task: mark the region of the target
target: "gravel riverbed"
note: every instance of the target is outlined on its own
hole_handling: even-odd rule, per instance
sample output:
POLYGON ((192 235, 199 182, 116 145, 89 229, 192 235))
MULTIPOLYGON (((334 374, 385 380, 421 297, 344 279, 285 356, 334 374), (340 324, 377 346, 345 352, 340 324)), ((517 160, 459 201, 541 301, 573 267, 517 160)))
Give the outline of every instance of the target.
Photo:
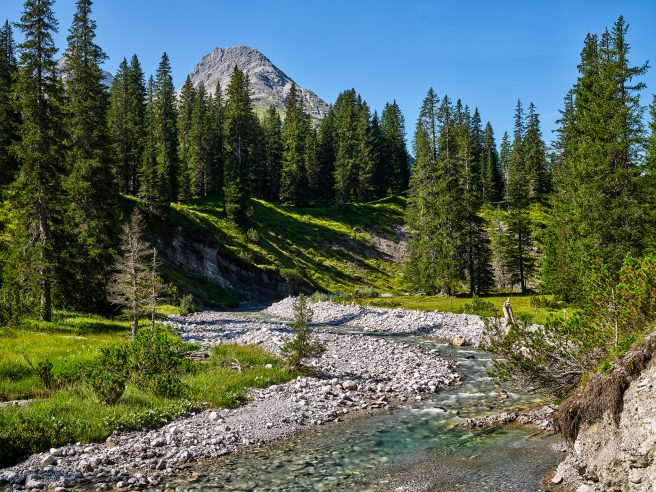
MULTIPOLYGON (((248 403, 236 410, 212 409, 180 418, 160 429, 114 434, 102 444, 72 445, 33 455, 17 465, 0 471, 0 487, 17 490, 46 488, 62 491, 79 484, 89 484, 98 490, 165 485, 169 478, 191 468, 193 461, 221 456, 245 447, 259 445, 312 426, 340 420, 355 412, 374 411, 405 401, 422 398, 458 381, 454 365, 440 356, 436 351, 398 341, 359 334, 335 332, 317 332, 313 335, 327 346, 327 350, 321 358, 310 362, 316 367, 319 377, 301 377, 287 383, 250 391, 248 403)), ((330 303, 313 304, 316 323, 361 327, 366 330, 426 334, 448 340, 460 335, 473 344, 481 337, 475 316, 453 315, 342 306, 330 303)), ((222 343, 257 344, 275 353, 291 333, 284 322, 265 321, 234 313, 204 311, 185 317, 172 317, 169 322, 178 330, 182 338, 208 347, 222 343)), ((270 307, 265 313, 280 318, 289 318, 292 299, 287 299, 270 307)))
MULTIPOLYGON (((410 310, 401 308, 391 309, 373 307, 354 304, 347 305, 325 301, 310 304, 314 313, 313 322, 318 324, 350 326, 359 328, 365 331, 396 333, 412 335, 421 335, 449 342, 459 337, 463 338, 465 344, 479 346, 483 334, 484 322, 481 317, 469 314, 461 314, 433 311, 410 310)), ((295 298, 289 297, 268 307, 264 312, 272 316, 287 319, 293 319, 293 305, 295 298)))

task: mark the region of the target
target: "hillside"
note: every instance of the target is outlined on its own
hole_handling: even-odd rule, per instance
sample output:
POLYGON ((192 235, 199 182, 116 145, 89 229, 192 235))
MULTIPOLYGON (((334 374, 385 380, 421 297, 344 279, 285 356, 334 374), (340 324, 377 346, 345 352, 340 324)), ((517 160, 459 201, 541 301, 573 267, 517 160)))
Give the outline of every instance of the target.
MULTIPOLYGON (((214 94, 218 80, 221 84, 222 90, 225 91, 235 65, 249 77, 252 100, 256 108, 261 110, 272 105, 283 110, 285 106, 285 97, 294 82, 291 78, 271 62, 266 56, 256 49, 245 46, 237 46, 226 48, 216 48, 201 59, 189 75, 195 88, 203 83, 208 92, 214 94)), ((299 93, 305 109, 313 118, 322 119, 330 106, 310 90, 299 86, 299 93)))
POLYGON ((297 291, 351 292, 358 288, 370 288, 382 292, 395 292, 399 290, 400 261, 404 245, 401 228, 405 204, 402 197, 394 197, 372 202, 347 205, 341 208, 325 205, 298 208, 251 199, 251 228, 242 232, 224 218, 223 202, 214 198, 172 204, 168 216, 164 220, 150 216, 149 222, 157 244, 167 258, 162 273, 183 290, 193 293, 201 302, 211 305, 235 305, 237 300, 269 300, 283 297, 297 291))

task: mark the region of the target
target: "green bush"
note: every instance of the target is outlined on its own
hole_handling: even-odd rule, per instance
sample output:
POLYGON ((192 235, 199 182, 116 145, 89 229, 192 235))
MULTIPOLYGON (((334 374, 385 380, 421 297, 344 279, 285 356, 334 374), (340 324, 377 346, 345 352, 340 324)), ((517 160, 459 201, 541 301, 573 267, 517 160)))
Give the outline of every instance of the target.
POLYGON ((46 390, 52 390, 55 384, 55 379, 52 370, 54 365, 47 360, 38 363, 36 370, 37 375, 42 384, 46 390))
POLYGON ((153 391, 160 395, 176 395, 181 394, 181 383, 179 378, 182 374, 192 371, 194 367, 193 363, 187 360, 184 355, 188 350, 188 346, 178 339, 174 338, 164 329, 156 327, 155 331, 143 330, 128 344, 102 349, 95 363, 95 372, 100 372, 118 374, 142 389, 153 391))
POLYGON ((330 301, 331 299, 330 295, 327 294, 322 292, 316 291, 311 295, 310 299, 312 303, 314 303, 330 301))
POLYGON ((194 302, 193 297, 190 293, 181 297, 180 302, 180 314, 184 316, 194 313, 198 311, 198 309, 194 302))
POLYGON ((126 387, 126 379, 124 375, 120 373, 101 370, 96 370, 91 373, 87 380, 89 384, 95 393, 102 402, 108 404, 115 404, 121 397, 125 391, 126 387))
POLYGON ((471 303, 466 303, 462 308, 462 313, 473 314, 483 317, 492 317, 497 316, 500 314, 499 310, 495 307, 493 303, 486 301, 482 299, 475 295, 472 299, 471 303))
POLYGON ((185 391, 185 386, 182 382, 179 377, 171 373, 165 373, 163 374, 158 374, 151 377, 148 385, 151 392, 157 396, 172 399, 182 397, 185 391))

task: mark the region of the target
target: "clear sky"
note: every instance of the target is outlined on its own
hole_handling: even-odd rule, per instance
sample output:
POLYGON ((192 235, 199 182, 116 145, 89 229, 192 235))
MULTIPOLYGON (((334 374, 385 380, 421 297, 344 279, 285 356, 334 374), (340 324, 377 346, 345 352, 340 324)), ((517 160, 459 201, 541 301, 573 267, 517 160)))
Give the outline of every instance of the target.
MULTIPOLYGON (((512 128, 512 114, 516 99, 535 102, 542 117, 545 139, 550 140, 563 96, 575 80, 579 54, 586 32, 600 32, 622 13, 630 25, 631 61, 635 64, 650 60, 656 63, 656 0, 611 1, 607 0, 508 1, 428 0, 385 1, 299 0, 95 0, 94 15, 98 25, 98 41, 110 58, 104 67, 113 73, 122 58, 137 53, 147 74, 154 72, 163 50, 169 54, 178 88, 200 58, 214 48, 246 44, 260 50, 298 83, 314 91, 327 102, 333 102, 340 91, 354 86, 374 109, 381 110, 385 102, 396 98, 405 116, 410 140, 422 98, 431 85, 438 93, 480 108, 483 119, 491 121, 498 136, 512 128)), ((56 40, 62 50, 75 7, 75 0, 56 0, 55 13, 60 21, 60 32, 56 40)), ((0 19, 18 20, 22 7, 22 0, 0 0, 0 19)), ((642 105, 646 105, 656 90, 656 67, 643 79, 648 85, 642 105)))

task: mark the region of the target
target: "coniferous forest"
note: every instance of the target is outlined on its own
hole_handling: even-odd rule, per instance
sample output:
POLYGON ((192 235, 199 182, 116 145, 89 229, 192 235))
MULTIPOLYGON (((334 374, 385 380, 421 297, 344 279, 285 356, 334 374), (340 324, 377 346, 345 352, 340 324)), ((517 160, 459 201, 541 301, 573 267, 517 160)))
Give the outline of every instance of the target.
MULTIPOLYGON (((610 401, 617 418, 623 393, 651 359, 650 335, 656 316, 654 287, 656 218, 656 96, 645 102, 647 61, 632 59, 629 26, 621 15, 604 31, 582 38, 576 79, 564 96, 554 135, 546 134, 540 108, 530 100, 518 100, 506 110, 515 117, 512 128, 495 128, 480 109, 486 101, 464 101, 441 90, 439 79, 427 90, 415 122, 405 118, 393 93, 383 107, 373 108, 355 88, 343 90, 318 118, 309 106, 306 90, 292 82, 285 88, 283 105, 257 105, 247 71, 234 64, 229 78, 208 87, 188 76, 180 88, 174 82, 175 64, 164 51, 153 74, 145 72, 137 54, 126 53, 109 84, 102 67, 109 58, 97 41, 92 0, 77 0, 65 46, 56 46, 55 0, 25 0, 21 18, 6 20, 0 31, 0 329, 0 383, 0 400, 43 399, 70 415, 73 401, 95 425, 87 435, 78 422, 45 427, 43 415, 26 418, 17 409, 0 410, 0 465, 14 464, 27 455, 84 440, 100 442, 115 432, 159 427, 178 416, 245 404, 254 397, 246 392, 304 377, 295 390, 324 384, 321 398, 337 398, 344 412, 296 419, 304 425, 336 422, 353 408, 389 408, 389 398, 418 403, 455 382, 456 374, 429 365, 443 360, 420 347, 404 360, 382 342, 375 349, 354 337, 352 349, 378 368, 400 364, 394 375, 369 370, 362 378, 343 372, 339 384, 325 380, 339 365, 320 366, 323 355, 340 343, 310 326, 316 307, 320 325, 334 323, 321 309, 336 309, 346 319, 356 319, 367 307, 346 307, 353 301, 382 307, 453 311, 459 325, 448 336, 452 345, 479 345, 493 354, 490 373, 497 383, 538 392, 562 404, 552 427, 572 442, 583 425, 601 418, 580 401, 610 401), (201 308, 270 301, 301 294, 273 305, 266 315, 294 321, 288 340, 244 338, 238 342, 185 331, 209 324, 247 323, 209 311, 184 319, 201 308), (3 364, 3 337, 34 337, 36 332, 93 338, 76 366, 49 345, 34 365, 27 350, 3 364), (235 271, 246 278, 246 295, 209 305, 199 293, 204 290, 230 296, 235 271), (516 319, 506 303, 503 314, 484 298, 531 303, 516 319), (131 338, 125 345, 109 348, 108 334, 131 338), (630 348, 641 342, 639 356, 625 360, 630 348), (608 386, 602 376, 623 370, 608 386), (181 313, 164 327, 158 318, 181 313), (189 207, 193 220, 180 219, 189 207)), ((421 325, 404 310, 406 330, 380 322, 386 332, 415 337, 453 320, 421 325)), ((218 423, 229 417, 212 412, 206 419, 218 423)), ((162 471, 169 465, 155 460, 150 468, 162 471)), ((349 361, 352 352, 332 357, 349 361)), ((278 424, 262 418, 268 429, 278 424)))
POLYGON ((137 196, 147 211, 164 215, 170 203, 209 196, 223 197, 226 217, 242 228, 247 228, 250 197, 300 206, 322 201, 341 205, 408 193, 406 223, 410 238, 404 272, 408 291, 428 294, 485 293, 494 288, 544 291, 568 300, 580 297, 580 280, 594 261, 618 269, 627 254, 639 255, 650 247, 654 121, 647 129, 638 93, 647 65, 630 65, 626 22, 620 17, 610 30, 585 38, 578 79, 565 97, 557 137, 551 146, 544 143, 538 107, 517 100, 512 131, 495 131, 474 106, 428 89, 407 151, 405 121, 396 102, 387 103, 379 115, 353 88, 342 92, 321 121, 312 121, 295 86, 286 95, 284 116, 274 106, 258 117, 250 99, 248 77, 235 66, 228 87, 194 87, 189 76, 178 93, 173 85, 171 60, 163 52, 156 74, 146 76, 136 55, 123 59, 110 88, 104 86, 101 66, 107 56, 96 43, 91 1, 80 1, 59 64, 52 35, 58 29, 50 1, 27 1, 23 15, 15 25, 24 41, 16 45, 9 21, 2 28, 1 106, 2 186, 12 210, 3 252, 2 296, 5 316, 38 308, 42 320, 50 319, 53 307, 89 310, 107 310, 106 282, 112 269, 119 228, 126 218, 120 211, 121 196, 137 196))

